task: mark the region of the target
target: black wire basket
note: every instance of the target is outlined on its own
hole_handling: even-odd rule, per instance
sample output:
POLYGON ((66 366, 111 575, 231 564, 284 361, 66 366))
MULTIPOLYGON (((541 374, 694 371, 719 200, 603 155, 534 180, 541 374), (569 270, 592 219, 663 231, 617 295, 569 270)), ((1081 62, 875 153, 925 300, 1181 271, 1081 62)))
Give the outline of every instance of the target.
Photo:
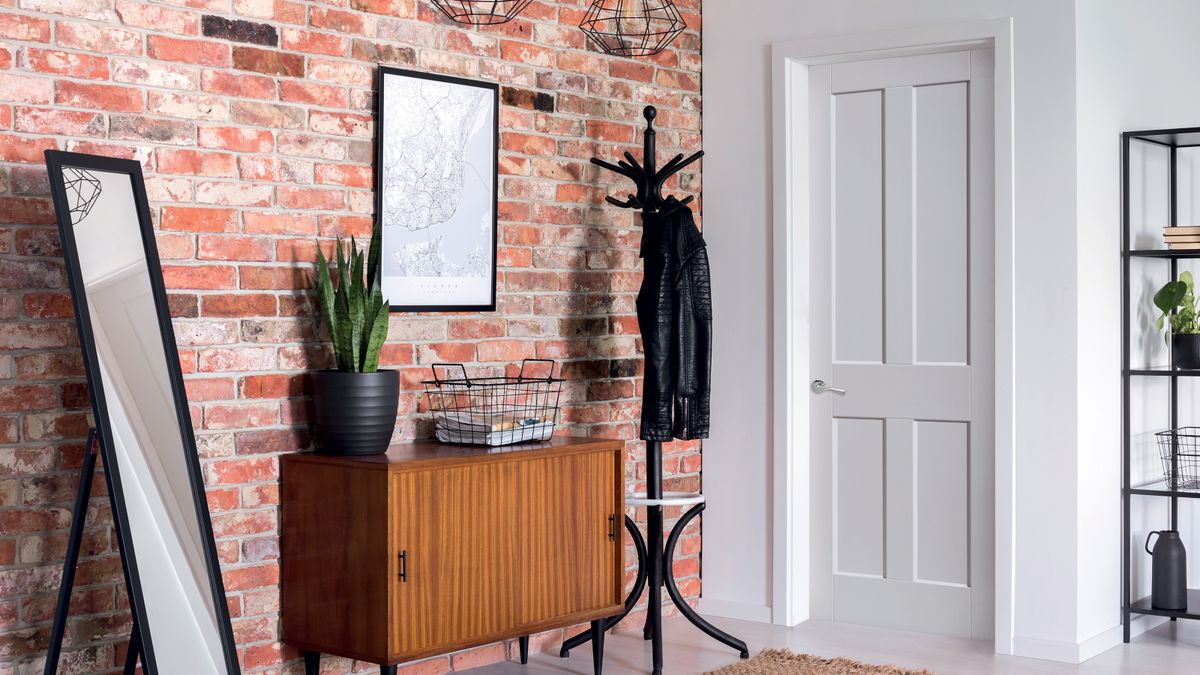
POLYGON ((435 423, 437 439, 442 442, 469 445, 496 446, 546 440, 552 436, 557 420, 563 379, 554 377, 555 361, 543 359, 525 359, 516 376, 469 378, 463 364, 432 364, 434 379, 423 382, 435 423), (543 378, 526 375, 526 367, 533 363, 549 364, 548 372, 543 378), (461 370, 462 378, 444 378, 445 370, 461 370), (439 377, 439 367, 444 373, 439 377))
POLYGON ((1169 487, 1178 490, 1200 490, 1200 426, 1187 426, 1156 433, 1159 446, 1164 476, 1169 487))

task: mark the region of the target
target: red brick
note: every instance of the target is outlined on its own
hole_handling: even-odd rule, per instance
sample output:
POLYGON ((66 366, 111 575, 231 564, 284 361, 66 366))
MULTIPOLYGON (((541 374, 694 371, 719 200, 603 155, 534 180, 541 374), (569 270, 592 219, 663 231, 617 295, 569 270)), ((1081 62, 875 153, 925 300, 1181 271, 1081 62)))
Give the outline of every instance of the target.
POLYGON ((122 0, 117 0, 115 9, 123 25, 149 29, 156 31, 190 35, 199 34, 200 19, 197 13, 173 9, 159 5, 122 0))
POLYGON ((223 295, 207 295, 202 297, 201 302, 203 316, 224 317, 271 316, 277 315, 276 302, 276 296, 272 294, 227 294, 223 295))
MULTIPOLYGON (((0 197, 0 223, 23 225, 48 225, 55 223, 52 206, 48 199, 32 197, 6 197, 0 197)), ((51 139, 25 139, 11 136, 7 138, 0 137, 0 159, 15 162, 36 162, 33 155, 41 153, 43 149, 53 149, 57 144, 51 139), (27 147, 23 152, 9 145, 24 142, 27 147)))
POLYGON ((416 18, 416 0, 350 0, 350 6, 354 9, 370 13, 380 14, 391 17, 404 18, 416 18))
POLYGON ((179 290, 211 290, 232 289, 236 287, 236 269, 229 266, 201 265, 163 265, 164 284, 168 289, 179 290))
POLYGON ((340 108, 348 106, 348 91, 342 87, 289 80, 281 80, 280 85, 280 100, 340 108))
POLYGON ((237 177, 236 159, 233 155, 226 153, 208 153, 185 149, 160 149, 155 152, 157 170, 165 173, 220 177, 237 177))
POLYGON ((315 169, 315 179, 317 184, 328 184, 362 188, 369 188, 373 186, 374 174, 372 167, 331 164, 316 164, 315 169))
POLYGON ((522 41, 502 40, 500 44, 500 51, 502 59, 531 66, 544 68, 551 67, 554 63, 556 53, 553 49, 522 41))
POLYGON ((348 136, 370 137, 373 132, 373 116, 362 114, 314 110, 310 113, 309 122, 309 129, 315 133, 348 136))
POLYGON ((197 258, 201 260, 262 261, 269 261, 273 259, 274 249, 274 244, 272 240, 266 237, 224 236, 216 235, 199 235, 198 240, 197 258))
MULTIPOLYGON (((247 290, 284 290, 307 289, 312 286, 311 275, 308 270, 297 267, 261 266, 242 266, 240 270, 240 288, 247 290)), ((274 251, 273 244, 269 250, 274 251)))
POLYGON ((276 585, 279 580, 279 568, 277 564, 265 564, 252 567, 242 567, 229 570, 223 573, 226 590, 230 592, 276 585))
POLYGON ((72 302, 70 295, 66 293, 35 292, 26 294, 22 300, 23 311, 24 315, 30 318, 55 319, 64 319, 73 318, 74 314, 72 302))
POLYGON ((243 213, 244 228, 247 233, 278 234, 315 234, 317 230, 317 217, 310 215, 283 213, 269 213, 248 211, 243 213))
MULTIPOLYGON (((270 374, 268 375, 254 375, 241 378, 238 383, 238 397, 245 399, 269 399, 284 398, 299 395, 299 387, 293 387, 292 378, 283 374, 270 374)), ((277 433, 273 432, 253 432, 256 433, 277 433)))
POLYGON ((276 86, 275 81, 267 77, 255 75, 232 73, 213 70, 205 70, 201 78, 201 87, 203 91, 227 96, 263 99, 273 99, 276 95, 276 86))
POLYGON ((350 42, 344 37, 292 28, 284 28, 281 32, 281 47, 285 50, 312 53, 333 56, 342 56, 346 54, 350 42))
POLYGON ((50 22, 45 19, 2 12, 0 16, 0 38, 12 40, 48 43, 51 35, 50 22))
POLYGON ((198 369, 202 372, 230 372, 268 370, 276 366, 275 351, 274 347, 232 347, 230 348, 218 348, 202 350, 198 356, 198 369))
POLYGON ((366 24, 362 14, 337 9, 314 6, 310 13, 310 22, 313 27, 333 31, 361 35, 366 33, 366 24))
POLYGON ((59 21, 56 25, 55 34, 56 42, 60 47, 90 51, 108 55, 140 55, 142 51, 142 36, 136 32, 119 28, 94 24, 59 21))
POLYGON ((302 188, 281 186, 276 193, 277 202, 281 207, 290 208, 320 210, 338 210, 345 207, 345 193, 340 190, 317 188, 302 188))
POLYGON ((70 135, 96 135, 104 133, 104 118, 102 114, 92 112, 18 106, 15 110, 16 123, 15 130, 19 132, 70 135))
POLYGON ((54 80, 49 78, 28 76, 5 73, 0 73, 0 100, 16 103, 49 104, 53 98, 54 80))
POLYGON ((142 93, 139 89, 121 86, 77 83, 69 80, 62 80, 57 83, 55 100, 56 104, 76 107, 95 108, 120 112, 141 112, 144 108, 142 93))
POLYGON ((151 34, 147 39, 147 54, 153 58, 202 65, 227 67, 233 64, 230 45, 224 42, 209 40, 191 40, 151 34))
POLYGON ((93 55, 54 50, 30 48, 23 51, 25 68, 35 71, 53 74, 68 75, 74 78, 104 80, 109 79, 108 59, 93 55))
POLYGON ((264 73, 272 75, 280 75, 292 77, 304 77, 304 56, 297 54, 291 54, 278 51, 239 46, 233 48, 232 60, 233 66, 239 69, 264 73))
POLYGON ((268 403, 238 404, 217 404, 204 406, 204 429, 232 429, 252 427, 258 427, 275 424, 278 420, 278 404, 272 402, 268 403))
POLYGON ((234 387, 232 378, 190 378, 184 382, 189 402, 203 401, 229 400, 234 398, 234 387))
POLYGON ((167 206, 163 207, 161 223, 162 229, 195 232, 235 232, 237 228, 238 214, 236 210, 219 208, 195 208, 167 206))
POLYGON ((200 147, 222 149, 238 152, 247 152, 266 153, 272 150, 274 143, 274 137, 270 131, 249 129, 234 127, 200 127, 198 136, 200 147))
POLYGON ((505 150, 531 155, 555 156, 557 148, 555 139, 511 132, 502 132, 501 137, 501 147, 505 150))
POLYGON ((0 412, 20 412, 30 410, 45 410, 58 407, 58 388, 51 385, 30 385, 18 384, 16 385, 0 385, 0 412))

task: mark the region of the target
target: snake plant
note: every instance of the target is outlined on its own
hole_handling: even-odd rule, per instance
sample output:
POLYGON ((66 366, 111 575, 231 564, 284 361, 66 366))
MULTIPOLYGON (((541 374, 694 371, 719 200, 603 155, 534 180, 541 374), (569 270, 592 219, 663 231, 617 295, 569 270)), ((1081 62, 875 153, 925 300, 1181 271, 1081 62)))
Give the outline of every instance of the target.
POLYGON ((352 236, 348 249, 348 256, 344 253, 342 239, 338 237, 336 246, 337 268, 332 273, 320 245, 317 251, 317 267, 315 283, 321 314, 329 330, 338 370, 344 372, 369 373, 378 371, 380 352, 387 335, 389 311, 389 305, 382 295, 380 285, 380 226, 377 220, 374 225, 366 260, 352 236), (333 280, 336 274, 336 288, 333 280))

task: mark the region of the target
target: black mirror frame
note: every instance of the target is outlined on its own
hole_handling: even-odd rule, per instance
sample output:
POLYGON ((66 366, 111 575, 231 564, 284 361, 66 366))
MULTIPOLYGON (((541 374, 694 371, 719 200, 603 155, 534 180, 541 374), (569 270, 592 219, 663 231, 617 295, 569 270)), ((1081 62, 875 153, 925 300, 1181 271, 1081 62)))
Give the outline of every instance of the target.
POLYGON ((159 674, 152 641, 152 628, 148 621, 113 440, 94 339, 63 176, 64 166, 128 175, 131 183, 157 315, 177 417, 202 538, 206 565, 228 675, 240 675, 240 667, 197 449, 178 354, 145 187, 141 164, 137 161, 53 150, 46 150, 45 158, 70 290, 95 424, 100 441, 105 478, 115 506, 113 515, 120 544, 124 573, 134 617, 142 644, 143 668, 149 675, 159 674))

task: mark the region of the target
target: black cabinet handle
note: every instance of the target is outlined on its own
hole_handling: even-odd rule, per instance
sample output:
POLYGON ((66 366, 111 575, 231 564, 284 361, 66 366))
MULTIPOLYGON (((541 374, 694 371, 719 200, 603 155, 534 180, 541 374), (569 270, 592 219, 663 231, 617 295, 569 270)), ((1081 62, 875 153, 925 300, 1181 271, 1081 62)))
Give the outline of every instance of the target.
POLYGON ((406 550, 402 550, 399 554, 399 562, 400 568, 399 573, 399 577, 402 582, 407 582, 407 554, 406 550))
POLYGON ((615 514, 610 514, 608 517, 609 529, 608 533, 608 537, 610 541, 616 541, 616 518, 615 514))

